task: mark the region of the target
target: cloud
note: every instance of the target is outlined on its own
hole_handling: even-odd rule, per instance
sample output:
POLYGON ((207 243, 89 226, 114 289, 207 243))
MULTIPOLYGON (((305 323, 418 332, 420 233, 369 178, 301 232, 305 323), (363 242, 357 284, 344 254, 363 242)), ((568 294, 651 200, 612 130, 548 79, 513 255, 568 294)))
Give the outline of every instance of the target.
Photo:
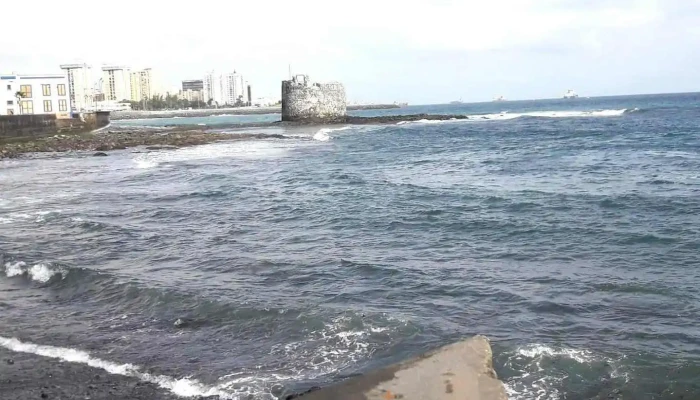
MULTIPOLYGON (((631 61, 666 56, 678 58, 700 41, 700 6, 697 0, 506 0, 473 1, 359 0, 342 3, 314 0, 233 2, 221 0, 203 0, 193 3, 123 0, 117 4, 100 0, 73 0, 67 4, 48 0, 38 0, 33 3, 43 11, 32 15, 32 30, 19 18, 4 20, 5 31, 15 34, 0 36, 0 59, 11 62, 10 69, 28 72, 52 72, 59 63, 83 60, 98 66, 103 63, 127 64, 136 67, 152 67, 174 86, 179 80, 200 76, 207 70, 237 70, 245 75, 259 94, 276 93, 290 63, 295 72, 307 72, 318 79, 337 79, 358 84, 351 92, 366 92, 363 97, 380 100, 385 87, 388 101, 399 96, 411 101, 431 100, 427 91, 402 93, 400 88, 424 78, 402 74, 403 70, 443 79, 453 79, 455 86, 484 81, 484 76, 465 76, 465 72, 480 72, 489 66, 491 85, 498 85, 498 77, 514 76, 513 66, 502 63, 516 63, 539 80, 538 71, 556 65, 567 68, 559 71, 563 79, 581 76, 592 69, 604 70, 609 63, 611 76, 620 73, 622 55, 631 61), (461 67, 461 72, 448 67, 450 62, 461 67), (436 64, 430 57, 442 60, 443 64, 436 64)), ((662 71, 671 71, 662 58, 654 61, 662 71)), ((522 97, 541 94, 523 87, 522 97)), ((695 57, 686 57, 685 61, 697 66, 695 57)), ((451 95, 443 90, 434 95, 451 95)))

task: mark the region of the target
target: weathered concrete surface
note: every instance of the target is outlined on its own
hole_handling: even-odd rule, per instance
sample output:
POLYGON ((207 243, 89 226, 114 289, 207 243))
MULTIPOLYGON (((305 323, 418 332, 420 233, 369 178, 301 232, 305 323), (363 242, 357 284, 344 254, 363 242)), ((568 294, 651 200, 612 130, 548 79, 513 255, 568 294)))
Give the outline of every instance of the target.
POLYGON ((344 86, 338 82, 328 83, 311 83, 307 75, 298 75, 291 80, 282 81, 282 102, 281 117, 282 121, 302 121, 322 123, 343 121, 347 114, 346 95, 344 86))
POLYGON ((79 118, 57 118, 56 114, 16 115, 0 116, 0 139, 40 137, 60 133, 71 133, 86 132, 106 126, 110 123, 110 113, 99 111, 91 113, 85 113, 79 118))
POLYGON ((397 364, 350 379, 337 385, 310 392, 294 398, 305 400, 389 400, 393 399, 414 400, 508 400, 503 384, 498 380, 492 365, 492 352, 488 339, 481 335, 470 339, 446 346, 411 360, 397 364))

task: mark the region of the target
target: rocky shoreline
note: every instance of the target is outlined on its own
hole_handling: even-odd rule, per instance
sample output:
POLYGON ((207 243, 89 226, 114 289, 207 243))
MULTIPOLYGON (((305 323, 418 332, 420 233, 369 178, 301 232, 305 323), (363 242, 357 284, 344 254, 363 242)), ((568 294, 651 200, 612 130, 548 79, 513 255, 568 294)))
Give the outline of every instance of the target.
MULTIPOLYGON (((177 148, 211 143, 219 141, 281 138, 287 138, 283 135, 247 133, 230 134, 211 130, 210 128, 192 125, 183 125, 154 130, 110 130, 81 134, 61 134, 43 137, 0 140, 0 159, 16 158, 28 153, 83 151, 103 152, 117 150, 141 146, 177 148)), ((465 115, 414 114, 410 115, 367 117, 348 116, 340 120, 332 121, 282 122, 243 124, 228 126, 221 125, 216 127, 218 130, 228 128, 239 129, 246 128, 285 127, 348 124, 352 125, 393 124, 404 122, 451 120, 468 119, 465 115)))
MULTIPOLYGON (((111 113, 111 120, 151 119, 160 118, 171 118, 202 117, 222 115, 234 115, 241 116, 248 115, 281 114, 281 106, 274 106, 272 107, 253 107, 231 108, 207 109, 180 110, 164 111, 117 111, 111 113)), ((400 108, 400 106, 395 104, 377 104, 375 105, 355 105, 347 106, 348 111, 388 109, 400 108)))
POLYGON ((102 133, 75 135, 59 135, 25 140, 0 142, 0 159, 15 158, 27 153, 82 151, 94 151, 96 155, 107 155, 103 152, 141 146, 146 146, 152 148, 175 148, 205 144, 225 140, 238 140, 256 138, 260 135, 249 134, 233 135, 221 133, 209 132, 201 130, 174 130, 166 132, 157 131, 153 132, 146 131, 136 132, 116 132, 110 131, 102 133))

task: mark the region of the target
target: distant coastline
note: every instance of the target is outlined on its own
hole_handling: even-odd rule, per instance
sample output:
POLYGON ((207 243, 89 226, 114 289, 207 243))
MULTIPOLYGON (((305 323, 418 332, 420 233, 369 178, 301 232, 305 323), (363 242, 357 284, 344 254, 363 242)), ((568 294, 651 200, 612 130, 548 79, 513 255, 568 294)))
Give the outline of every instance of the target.
MULTIPOLYGON (((117 111, 111 113, 111 120, 123 120, 151 118, 202 117, 221 115, 257 115, 281 113, 281 106, 273 106, 271 107, 247 107, 229 108, 207 109, 176 110, 158 111, 117 111)), ((369 105, 350 105, 346 107, 350 111, 360 110, 389 109, 400 108, 401 106, 397 104, 371 104, 369 105)))

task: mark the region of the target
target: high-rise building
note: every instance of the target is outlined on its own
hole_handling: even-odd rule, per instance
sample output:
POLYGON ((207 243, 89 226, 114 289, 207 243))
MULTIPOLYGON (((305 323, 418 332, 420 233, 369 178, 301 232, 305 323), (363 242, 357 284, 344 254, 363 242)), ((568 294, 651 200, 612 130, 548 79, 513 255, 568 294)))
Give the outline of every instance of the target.
POLYGON ((183 80, 182 83, 182 91, 186 91, 190 90, 195 91, 200 91, 204 89, 204 84, 203 80, 183 80))
POLYGON ((206 74, 203 80, 204 101, 207 102, 210 100, 215 103, 219 105, 223 105, 223 99, 221 93, 221 81, 220 77, 213 71, 209 72, 211 73, 206 74))
POLYGON ((243 99, 245 91, 243 77, 235 71, 233 73, 229 73, 222 75, 221 80, 223 103, 227 105, 235 105, 240 101, 244 101, 243 99))
POLYGON ((204 97, 207 101, 211 98, 218 106, 229 105, 235 105, 240 102, 245 102, 246 89, 242 75, 238 74, 236 71, 219 75, 213 71, 206 75, 203 81, 203 87, 204 97))
POLYGON ((141 101, 145 99, 151 99, 154 95, 159 94, 155 79, 151 68, 147 68, 145 69, 131 72, 130 76, 131 84, 131 92, 130 99, 133 101, 141 101))
POLYGON ((128 67, 118 66, 102 66, 103 76, 103 92, 105 100, 110 101, 117 101, 128 100, 132 98, 130 69, 128 67))
POLYGON ((72 111, 86 111, 94 108, 94 94, 92 68, 86 64, 64 64, 60 66, 66 73, 68 80, 68 90, 72 111))

